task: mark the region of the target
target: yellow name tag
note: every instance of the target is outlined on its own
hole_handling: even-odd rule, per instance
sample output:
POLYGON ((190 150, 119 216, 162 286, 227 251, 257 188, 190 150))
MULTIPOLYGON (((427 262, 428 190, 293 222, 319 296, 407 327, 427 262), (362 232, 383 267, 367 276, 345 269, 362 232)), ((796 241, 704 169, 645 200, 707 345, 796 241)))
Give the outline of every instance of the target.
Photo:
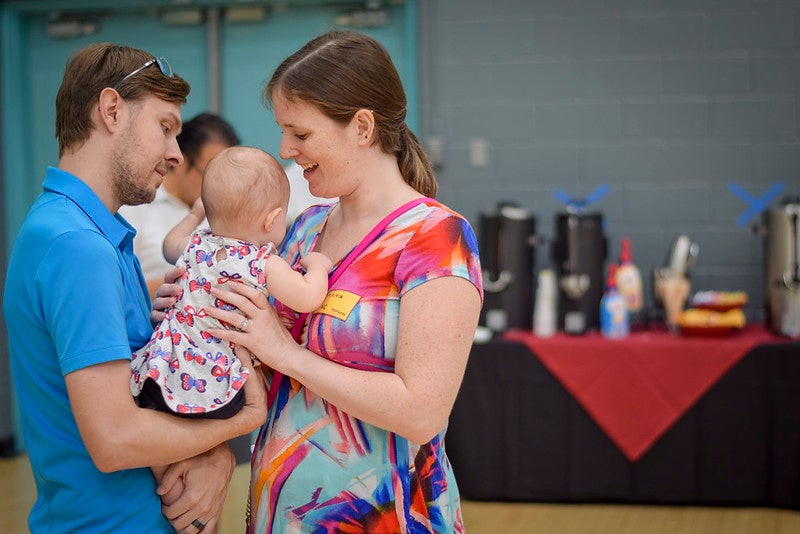
POLYGON ((341 290, 335 290, 328 293, 324 301, 321 306, 316 312, 329 315, 345 321, 353 309, 360 299, 360 296, 352 292, 341 290))

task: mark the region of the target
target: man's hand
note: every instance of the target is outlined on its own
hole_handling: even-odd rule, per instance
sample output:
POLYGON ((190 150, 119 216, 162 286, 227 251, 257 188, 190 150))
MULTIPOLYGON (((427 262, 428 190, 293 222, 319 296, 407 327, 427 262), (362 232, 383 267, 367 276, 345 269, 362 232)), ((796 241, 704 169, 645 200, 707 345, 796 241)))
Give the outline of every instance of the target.
POLYGON ((162 513, 168 519, 175 530, 187 534, 195 534, 199 529, 192 522, 198 521, 205 526, 203 534, 214 534, 221 516, 230 480, 236 464, 234 456, 227 444, 223 443, 203 454, 171 465, 161 479, 157 491, 162 497, 162 513), (177 498, 173 486, 182 482, 185 487, 177 498), (168 503, 168 499, 176 499, 168 503))
POLYGON ((164 283, 157 288, 154 295, 152 309, 150 315, 150 320, 153 325, 159 324, 166 316, 166 312, 170 307, 176 303, 181 293, 180 285, 176 282, 185 274, 185 268, 181 266, 176 266, 168 271, 164 277, 164 283))

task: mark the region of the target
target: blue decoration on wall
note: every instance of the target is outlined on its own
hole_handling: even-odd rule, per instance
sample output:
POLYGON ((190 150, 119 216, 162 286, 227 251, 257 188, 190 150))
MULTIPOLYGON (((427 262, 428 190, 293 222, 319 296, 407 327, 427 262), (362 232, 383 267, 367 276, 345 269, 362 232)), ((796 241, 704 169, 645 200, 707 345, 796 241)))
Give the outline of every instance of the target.
POLYGON ((563 191, 558 189, 553 191, 553 196, 565 205, 568 212, 573 213, 583 213, 588 207, 597 202, 611 190, 610 184, 603 184, 590 193, 585 199, 571 197, 563 191))
POLYGON ((748 209, 743 212, 737 219, 737 225, 741 227, 747 224, 753 218, 757 216, 768 207, 769 203, 783 190, 783 183, 778 182, 760 197, 755 197, 736 184, 729 183, 729 190, 748 204, 748 209))

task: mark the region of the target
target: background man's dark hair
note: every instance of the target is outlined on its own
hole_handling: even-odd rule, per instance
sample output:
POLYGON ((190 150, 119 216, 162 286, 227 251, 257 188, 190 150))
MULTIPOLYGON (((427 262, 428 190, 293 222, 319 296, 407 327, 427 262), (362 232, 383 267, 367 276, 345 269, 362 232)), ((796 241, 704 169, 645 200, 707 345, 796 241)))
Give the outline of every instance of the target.
POLYGON ((176 138, 186 161, 190 167, 194 165, 200 154, 201 148, 209 142, 216 142, 229 146, 241 145, 240 140, 232 126, 220 116, 210 113, 201 113, 183 124, 182 131, 176 138))

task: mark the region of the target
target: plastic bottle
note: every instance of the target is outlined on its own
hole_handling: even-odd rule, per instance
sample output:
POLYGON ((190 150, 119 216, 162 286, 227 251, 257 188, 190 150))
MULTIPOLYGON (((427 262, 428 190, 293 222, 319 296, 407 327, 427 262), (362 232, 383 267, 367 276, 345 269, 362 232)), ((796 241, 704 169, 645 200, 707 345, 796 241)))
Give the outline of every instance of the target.
POLYGON ((556 278, 554 272, 550 269, 542 269, 538 274, 536 296, 534 307, 533 330, 534 335, 541 337, 550 337, 556 334, 557 328, 557 295, 556 278))
POLYGON ((642 310, 643 304, 643 299, 642 278, 639 270, 632 262, 632 256, 630 240, 624 237, 621 242, 620 263, 615 275, 617 290, 625 299, 628 311, 633 317, 642 310))
POLYGON ((617 291, 616 282, 616 272, 618 269, 618 265, 609 265, 609 275, 607 281, 607 289, 601 300, 600 307, 600 327, 603 337, 610 338, 624 338, 630 333, 629 314, 625 298, 617 291))

